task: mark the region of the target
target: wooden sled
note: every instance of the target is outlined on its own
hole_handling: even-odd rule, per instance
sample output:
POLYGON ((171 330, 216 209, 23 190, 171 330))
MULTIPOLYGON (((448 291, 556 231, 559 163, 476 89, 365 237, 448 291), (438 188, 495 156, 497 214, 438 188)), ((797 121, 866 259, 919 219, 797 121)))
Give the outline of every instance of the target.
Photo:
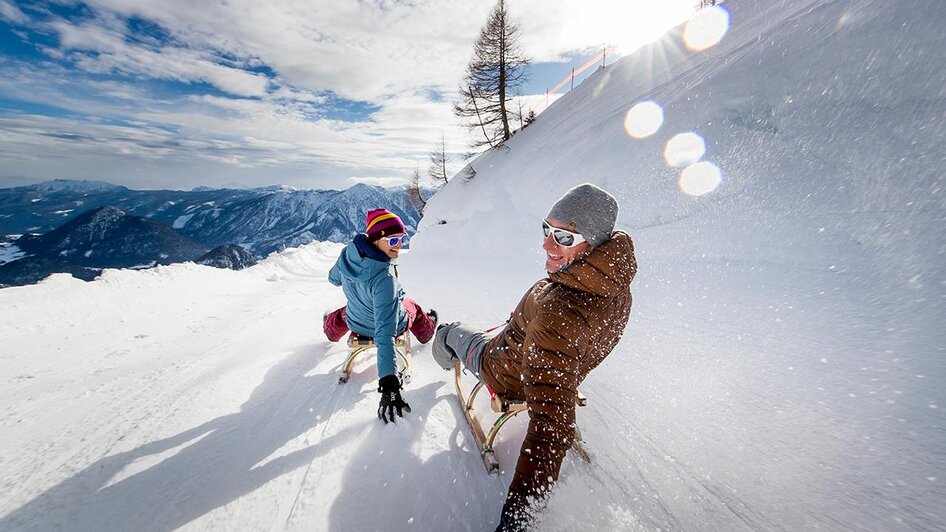
MULTIPOLYGON (((509 419, 528 409, 527 403, 523 401, 510 401, 494 393, 479 380, 468 396, 464 395, 461 383, 462 370, 459 361, 454 367, 456 391, 462 409, 473 434, 474 439, 488 472, 499 472, 499 463, 495 455, 493 444, 500 430, 509 419), (491 396, 490 404, 492 411, 501 415, 494 422, 487 434, 474 414, 474 402, 477 395, 483 388, 487 389, 491 396)), ((590 456, 583 446, 580 432, 576 425, 575 436, 572 448, 583 461, 590 462, 590 456)), ((583 406, 587 405, 587 399, 579 392, 576 401, 576 406, 583 406)))
MULTIPOLYGON (((349 336, 347 342, 349 349, 349 354, 342 368, 338 382, 341 384, 347 383, 349 379, 354 365, 359 355, 368 351, 376 348, 373 338, 358 335, 352 331, 349 336)), ((398 363, 398 374, 401 379, 403 384, 409 383, 411 377, 410 356, 412 352, 409 336, 407 332, 395 337, 395 351, 398 363)))

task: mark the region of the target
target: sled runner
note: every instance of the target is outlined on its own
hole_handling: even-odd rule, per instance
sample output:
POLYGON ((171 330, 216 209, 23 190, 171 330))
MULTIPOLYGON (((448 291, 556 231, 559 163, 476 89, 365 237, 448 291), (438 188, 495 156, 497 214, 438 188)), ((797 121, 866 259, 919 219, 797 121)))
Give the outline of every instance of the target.
MULTIPOLYGON (((349 354, 341 370, 342 374, 339 378, 339 384, 344 384, 349 380, 353 367, 359 355, 376 347, 373 338, 358 335, 353 332, 349 335, 347 343, 349 348, 349 354)), ((409 334, 406 332, 395 338, 395 351, 397 358, 398 374, 401 379, 403 384, 410 382, 411 372, 409 356, 412 352, 410 343, 409 334)))
MULTIPOLYGON (((494 392, 480 381, 472 389, 469 396, 464 395, 461 383, 462 370, 459 361, 454 368, 457 396, 466 419, 470 427, 480 453, 488 472, 499 471, 499 464, 494 452, 493 444, 498 433, 508 420, 520 413, 528 409, 527 403, 523 401, 510 401, 494 392), (501 415, 494 422, 487 434, 483 427, 475 417, 473 404, 477 395, 485 387, 491 396, 490 403, 492 411, 501 415)), ((576 425, 575 432, 575 438, 572 448, 583 461, 590 462, 590 456, 583 446, 580 432, 576 425)), ((576 399, 576 406, 585 406, 588 400, 579 393, 576 399)))

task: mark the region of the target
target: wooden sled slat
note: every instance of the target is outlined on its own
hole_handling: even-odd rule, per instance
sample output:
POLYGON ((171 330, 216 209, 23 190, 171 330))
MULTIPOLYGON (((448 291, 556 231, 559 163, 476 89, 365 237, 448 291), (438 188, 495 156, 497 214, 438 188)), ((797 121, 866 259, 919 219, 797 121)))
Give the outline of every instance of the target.
POLYGON ((474 417, 472 403, 481 387, 475 387, 468 398, 463 393, 461 382, 462 372, 459 361, 454 367, 456 391, 459 401, 467 422, 471 429, 479 452, 483 460, 488 472, 499 471, 499 464, 491 447, 486 447, 486 437, 480 424, 474 417))
MULTIPOLYGON (((494 422, 489 432, 486 433, 474 413, 473 403, 478 393, 485 387, 482 382, 477 382, 467 397, 463 392, 462 382, 462 370, 459 361, 454 368, 455 383, 457 396, 464 414, 488 473, 499 472, 499 465, 493 446, 496 436, 509 419, 528 409, 527 403, 523 401, 508 401, 495 394, 491 395, 490 405, 493 411, 500 414, 499 418, 494 422)), ((590 462, 590 455, 582 444, 582 440, 580 432, 576 425, 575 436, 572 448, 583 461, 590 462)), ((576 405, 580 407, 587 405, 587 398, 579 392, 576 398, 576 405)))
MULTIPOLYGON (((351 375, 355 363, 359 355, 377 347, 376 346, 373 338, 360 336, 352 332, 348 338, 347 342, 349 349, 349 354, 344 363, 337 383, 342 384, 347 383, 351 375)), ((401 376, 405 384, 410 381, 410 360, 408 355, 412 354, 412 351, 408 334, 404 333, 395 338, 395 351, 402 364, 401 376)))

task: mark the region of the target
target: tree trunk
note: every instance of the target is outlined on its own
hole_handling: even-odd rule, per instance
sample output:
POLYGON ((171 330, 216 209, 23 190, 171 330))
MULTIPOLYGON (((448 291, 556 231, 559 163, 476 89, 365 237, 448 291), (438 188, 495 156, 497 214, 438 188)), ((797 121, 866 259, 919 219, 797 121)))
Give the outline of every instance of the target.
POLYGON ((478 121, 482 129, 484 136, 489 144, 491 148, 495 146, 486 131, 485 126, 476 103, 476 96, 473 92, 472 87, 468 86, 470 93, 471 97, 471 101, 476 111, 478 121))
POLYGON ((504 2, 501 2, 502 10, 502 31, 500 37, 500 45, 499 50, 500 54, 499 73, 499 100, 500 110, 503 127, 503 141, 508 140, 511 136, 506 105, 506 82, 507 68, 506 45, 506 15, 504 2))

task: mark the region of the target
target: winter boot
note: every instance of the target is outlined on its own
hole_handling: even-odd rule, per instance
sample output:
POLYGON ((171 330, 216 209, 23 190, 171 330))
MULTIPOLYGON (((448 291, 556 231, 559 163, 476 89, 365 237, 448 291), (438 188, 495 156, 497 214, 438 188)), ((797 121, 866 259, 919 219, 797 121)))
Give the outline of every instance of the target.
POLYGON ((448 346, 446 342, 447 333, 449 330, 449 325, 440 325, 437 329, 431 349, 432 355, 435 361, 445 370, 450 370, 454 368, 459 359, 453 349, 448 346))
POLYGON ((323 316, 323 331, 327 339, 331 342, 336 342, 346 335, 349 331, 345 322, 345 307, 341 309, 333 311, 327 311, 323 316))

